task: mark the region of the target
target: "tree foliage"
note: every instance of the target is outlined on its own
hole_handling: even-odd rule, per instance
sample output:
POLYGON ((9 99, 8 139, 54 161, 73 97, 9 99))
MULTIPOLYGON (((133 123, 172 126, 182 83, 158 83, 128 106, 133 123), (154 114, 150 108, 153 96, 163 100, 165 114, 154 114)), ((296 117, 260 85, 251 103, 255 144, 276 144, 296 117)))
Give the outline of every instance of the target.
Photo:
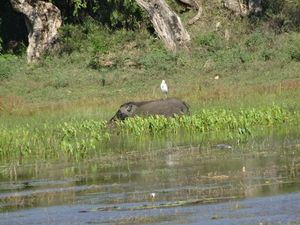
MULTIPOLYGON (((134 0, 103 0, 99 1, 95 0, 72 0, 68 1, 64 0, 47 0, 56 6, 61 10, 62 16, 65 24, 82 24, 88 19, 92 18, 94 20, 99 22, 111 29, 118 29, 122 28, 134 30, 139 28, 142 26, 150 26, 147 16, 134 0)), ((27 46, 27 28, 26 28, 23 15, 14 11, 9 0, 3 0, 6 2, 1 4, 0 11, 0 19, 2 21, 0 33, 0 37, 3 42, 2 46, 7 50, 11 47, 8 46, 9 41, 13 40, 19 43, 25 43, 27 46)))
POLYGON ((275 0, 263 0, 262 3, 264 14, 265 19, 269 21, 271 25, 277 29, 277 31, 283 32, 294 31, 299 32, 300 30, 300 1, 295 1, 275 0))
POLYGON ((82 23, 87 17, 91 17, 97 21, 113 29, 121 28, 130 29, 134 29, 140 26, 140 24, 146 16, 143 11, 136 3, 134 0, 100 0, 102 1, 94 0, 87 1, 85 0, 73 0, 69 1, 61 0, 53 0, 52 3, 58 7, 61 11, 64 16, 66 22, 77 23, 82 23))
MULTIPOLYGON (((52 3, 60 9, 63 18, 64 24, 82 24, 88 19, 92 19, 113 30, 122 28, 133 30, 141 28, 152 28, 148 17, 144 11, 138 6, 135 0, 67 0, 44 0, 52 3)), ((264 0, 262 3, 263 12, 262 21, 268 21, 270 26, 279 33, 282 32, 293 31, 300 32, 300 1, 272 0, 264 0)), ((22 46, 27 45, 27 30, 25 24, 23 15, 14 11, 9 0, 5 0, 1 3, 0 12, 0 50, 7 51, 10 47, 9 42, 13 41, 19 42, 18 46, 22 46)), ((173 8, 182 4, 180 1, 176 1, 166 0, 173 8)), ((204 4, 210 4, 208 1, 204 1, 204 4)), ((19 51, 13 50, 14 54, 19 51)), ((242 2, 246 3, 249 1, 245 0, 242 2)), ((213 0, 211 4, 216 4, 213 0)), ((217 0, 218 4, 222 4, 217 0)))

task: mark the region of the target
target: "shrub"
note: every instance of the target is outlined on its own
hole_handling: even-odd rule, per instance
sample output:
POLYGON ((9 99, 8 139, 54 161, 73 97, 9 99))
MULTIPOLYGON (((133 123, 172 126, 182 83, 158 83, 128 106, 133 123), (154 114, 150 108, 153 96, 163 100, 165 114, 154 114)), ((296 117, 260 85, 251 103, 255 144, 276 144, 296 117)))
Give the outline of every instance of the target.
POLYGON ((195 38, 195 42, 197 45, 201 45, 205 47, 210 51, 215 51, 217 46, 217 33, 216 31, 212 31, 214 32, 207 33, 203 35, 201 35, 195 38))
POLYGON ((15 56, 6 54, 7 55, 0 55, 0 80, 4 79, 8 79, 12 74, 13 73, 13 69, 14 59, 16 59, 16 57, 15 56))
POLYGON ((142 58, 138 60, 138 64, 147 69, 151 69, 155 68, 155 70, 164 71, 170 71, 174 70, 177 62, 178 56, 178 55, 173 54, 166 51, 160 50, 156 50, 146 55, 142 58))

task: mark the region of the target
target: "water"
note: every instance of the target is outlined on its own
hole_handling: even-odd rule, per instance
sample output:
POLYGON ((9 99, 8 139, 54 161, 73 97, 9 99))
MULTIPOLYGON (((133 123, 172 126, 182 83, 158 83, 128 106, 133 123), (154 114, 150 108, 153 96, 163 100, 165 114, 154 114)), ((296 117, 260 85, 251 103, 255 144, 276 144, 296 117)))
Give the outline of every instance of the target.
POLYGON ((273 127, 255 130, 252 137, 230 140, 226 132, 217 132, 206 134, 182 132, 176 135, 168 134, 155 137, 114 137, 108 145, 114 153, 103 155, 101 159, 97 158, 83 163, 71 163, 67 164, 58 162, 36 163, 6 167, 1 167, 0 180, 0 224, 82 224, 91 223, 95 224, 138 223, 172 224, 176 223, 205 224, 283 223, 299 222, 300 197, 299 174, 300 167, 299 136, 297 127, 284 125, 280 127, 273 127), (234 149, 218 147, 214 148, 209 147, 221 143, 232 146, 234 149), (150 193, 155 193, 155 198, 150 197, 150 193))

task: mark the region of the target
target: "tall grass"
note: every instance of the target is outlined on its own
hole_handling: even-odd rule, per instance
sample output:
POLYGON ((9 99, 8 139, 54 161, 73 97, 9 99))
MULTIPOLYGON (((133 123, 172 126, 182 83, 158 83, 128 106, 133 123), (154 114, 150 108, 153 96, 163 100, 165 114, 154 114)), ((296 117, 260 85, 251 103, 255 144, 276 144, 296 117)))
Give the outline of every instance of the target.
POLYGON ((54 161, 58 160, 65 161, 71 160, 77 162, 103 156, 103 153, 107 153, 114 150, 110 149, 108 144, 111 138, 116 135, 136 135, 137 138, 141 135, 163 135, 177 133, 183 130, 186 132, 206 132, 222 130, 227 130, 229 134, 227 139, 238 138, 241 142, 245 137, 253 135, 251 131, 254 127, 261 126, 272 126, 299 120, 299 112, 291 112, 284 106, 273 105, 270 107, 261 106, 263 107, 252 109, 241 109, 238 111, 227 110, 223 109, 219 110, 214 110, 204 109, 189 116, 184 115, 173 118, 166 118, 158 115, 145 118, 138 117, 130 118, 124 121, 120 121, 113 125, 107 125, 107 120, 78 120, 74 119, 67 122, 62 122, 54 124, 46 120, 37 124, 25 124, 8 127, 0 125, 1 130, 0 141, 0 158, 3 163, 34 160, 43 161, 49 160, 54 161))

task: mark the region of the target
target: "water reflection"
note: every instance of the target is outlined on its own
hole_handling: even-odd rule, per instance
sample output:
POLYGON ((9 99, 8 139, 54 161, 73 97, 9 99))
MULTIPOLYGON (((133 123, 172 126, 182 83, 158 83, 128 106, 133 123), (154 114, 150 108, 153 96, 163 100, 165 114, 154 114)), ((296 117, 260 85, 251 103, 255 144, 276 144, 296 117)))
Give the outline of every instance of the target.
POLYGON ((223 198, 227 197, 248 198, 277 195, 300 191, 298 184, 300 164, 299 151, 299 135, 297 127, 285 126, 260 129, 253 131, 253 137, 249 137, 242 143, 235 139, 229 139, 226 132, 198 133, 190 133, 183 131, 179 133, 153 136, 119 136, 113 137, 107 147, 113 152, 114 158, 107 154, 88 162, 68 165, 50 162, 42 164, 21 165, 2 168, 0 175, 0 190, 1 206, 0 211, 4 213, 51 206, 57 207, 72 204, 94 205, 100 206, 143 204, 151 203, 150 193, 155 193, 155 202, 160 203, 168 201, 173 201, 204 198, 223 198), (232 146, 236 151, 229 148, 214 148, 210 147, 221 143, 232 146))

